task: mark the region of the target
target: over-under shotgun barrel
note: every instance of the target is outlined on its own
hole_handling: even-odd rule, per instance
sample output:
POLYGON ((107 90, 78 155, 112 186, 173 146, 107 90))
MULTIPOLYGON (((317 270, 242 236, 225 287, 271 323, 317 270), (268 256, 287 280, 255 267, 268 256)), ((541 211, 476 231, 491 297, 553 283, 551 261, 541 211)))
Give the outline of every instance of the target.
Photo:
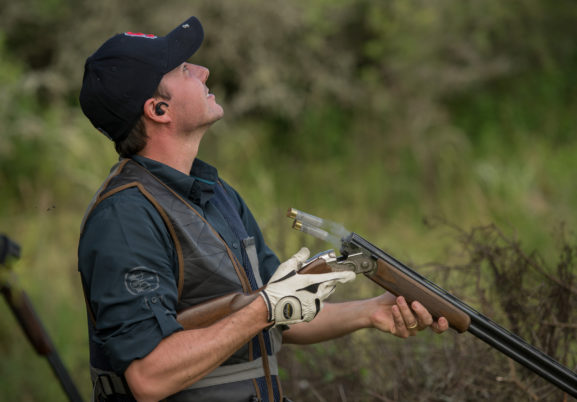
POLYGON ((382 250, 355 233, 352 233, 349 237, 343 240, 344 253, 347 254, 347 246, 366 250, 385 265, 387 272, 396 271, 396 277, 408 278, 418 285, 412 290, 410 298, 405 295, 403 289, 389 289, 390 280, 382 281, 383 274, 378 274, 378 278, 370 278, 380 285, 398 295, 402 295, 410 299, 418 300, 437 317, 444 316, 445 305, 439 306, 435 300, 435 305, 427 305, 426 299, 430 293, 435 295, 444 300, 444 304, 449 305, 469 317, 469 324, 465 327, 456 327, 455 322, 461 326, 461 320, 453 321, 452 326, 459 331, 463 329, 472 334, 574 397, 577 397, 577 374, 551 357, 494 322, 414 271, 382 250), (419 294, 421 289, 427 289, 428 293, 419 294))

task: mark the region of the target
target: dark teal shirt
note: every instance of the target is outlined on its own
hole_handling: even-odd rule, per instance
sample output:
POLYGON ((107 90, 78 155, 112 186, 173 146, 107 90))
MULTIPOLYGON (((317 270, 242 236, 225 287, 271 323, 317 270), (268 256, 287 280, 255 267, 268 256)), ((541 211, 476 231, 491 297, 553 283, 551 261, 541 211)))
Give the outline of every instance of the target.
MULTIPOLYGON (((177 257, 172 239, 157 210, 135 187, 118 192, 99 203, 87 219, 79 244, 79 267, 96 323, 90 334, 91 340, 105 351, 109 365, 115 372, 122 373, 134 359, 142 358, 152 351, 163 338, 182 329, 176 320, 178 269, 177 257), (150 286, 150 291, 134 290, 135 282, 139 286, 150 286), (161 301, 161 305, 149 303, 152 298, 161 301), (134 278, 133 272, 138 272, 139 278, 134 278)), ((249 235, 255 238, 261 276, 265 284, 279 264, 279 260, 265 243, 260 229, 248 207, 237 192, 219 179, 217 170, 208 164, 196 159, 189 176, 168 166, 139 156, 132 158, 187 200, 217 231, 235 254, 238 260, 242 261, 239 239, 218 210, 211 202, 215 186, 219 180, 223 183, 249 235)))

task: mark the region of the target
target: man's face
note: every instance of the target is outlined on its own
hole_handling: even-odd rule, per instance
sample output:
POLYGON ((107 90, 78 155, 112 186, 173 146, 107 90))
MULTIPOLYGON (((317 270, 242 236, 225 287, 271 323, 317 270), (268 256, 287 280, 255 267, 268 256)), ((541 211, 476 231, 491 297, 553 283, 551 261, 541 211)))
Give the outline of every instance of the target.
POLYGON ((193 131, 200 128, 209 126, 218 120, 223 117, 223 109, 216 101, 214 95, 210 93, 206 83, 210 71, 207 68, 185 62, 165 75, 162 79, 160 85, 163 91, 170 95, 169 105, 171 116, 176 129, 184 133, 193 131))

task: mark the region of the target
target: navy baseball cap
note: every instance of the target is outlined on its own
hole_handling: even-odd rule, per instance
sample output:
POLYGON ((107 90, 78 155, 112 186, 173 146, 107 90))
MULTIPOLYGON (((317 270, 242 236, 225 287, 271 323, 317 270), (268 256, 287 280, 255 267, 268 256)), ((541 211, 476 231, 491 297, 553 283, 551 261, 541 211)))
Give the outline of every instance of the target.
POLYGON ((204 35, 199 19, 192 16, 164 37, 148 34, 129 32, 118 34, 109 39, 92 55, 86 60, 83 81, 79 99, 82 110, 95 127, 113 141, 121 141, 126 137, 142 114, 145 101, 152 97, 164 75, 184 62, 196 52, 202 43, 204 35))

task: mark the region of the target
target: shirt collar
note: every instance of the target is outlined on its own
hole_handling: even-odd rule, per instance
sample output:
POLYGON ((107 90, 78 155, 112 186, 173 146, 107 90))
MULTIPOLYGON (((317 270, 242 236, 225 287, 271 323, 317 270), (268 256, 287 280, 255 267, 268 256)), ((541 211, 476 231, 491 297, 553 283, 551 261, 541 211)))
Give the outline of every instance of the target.
POLYGON ((192 166, 190 174, 187 175, 169 166, 154 160, 141 156, 136 155, 131 158, 144 167, 163 182, 181 195, 202 206, 208 202, 214 193, 214 186, 218 180, 218 172, 216 168, 201 160, 195 159, 192 166))

